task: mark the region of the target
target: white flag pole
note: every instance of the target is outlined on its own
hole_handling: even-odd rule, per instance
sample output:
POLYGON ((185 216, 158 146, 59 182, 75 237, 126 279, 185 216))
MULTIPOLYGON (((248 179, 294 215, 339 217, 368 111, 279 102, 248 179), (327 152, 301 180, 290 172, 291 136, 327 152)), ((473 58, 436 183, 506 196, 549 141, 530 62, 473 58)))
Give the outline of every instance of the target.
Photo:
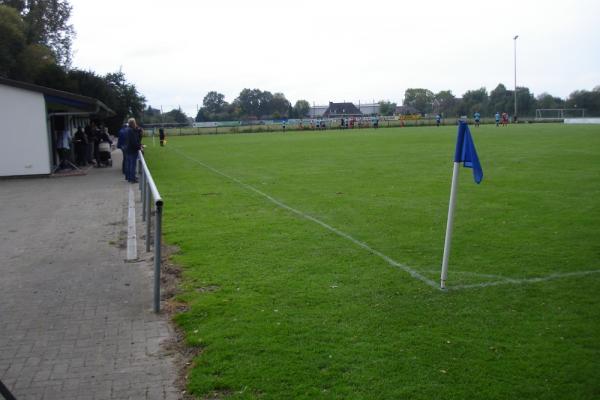
POLYGON ((449 206, 447 223, 443 257, 441 275, 441 288, 446 289, 446 284, 448 269, 448 265, 452 236, 454 214, 456 197, 458 186, 458 179, 460 162, 454 162, 451 188, 449 206))

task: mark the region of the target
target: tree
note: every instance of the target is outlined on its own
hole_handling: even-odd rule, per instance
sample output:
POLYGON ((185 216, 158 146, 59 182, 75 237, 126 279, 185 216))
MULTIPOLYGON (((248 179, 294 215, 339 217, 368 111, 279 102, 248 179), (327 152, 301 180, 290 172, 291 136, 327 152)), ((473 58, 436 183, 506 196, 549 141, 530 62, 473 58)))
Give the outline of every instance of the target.
POLYGON ((166 122, 187 123, 188 119, 187 115, 178 108, 179 109, 174 109, 164 114, 164 118, 165 122, 166 122))
POLYGON ((435 95, 434 102, 434 112, 439 113, 445 116, 455 116, 457 113, 457 100, 450 90, 441 91, 435 95))
POLYGON ((405 91, 405 95, 403 105, 407 106, 411 106, 415 108, 420 112, 424 114, 428 113, 432 111, 432 104, 434 100, 434 96, 433 92, 427 89, 419 88, 410 88, 405 91))
POLYGON ((257 115, 258 118, 271 117, 274 111, 273 106, 273 101, 274 97, 272 93, 268 91, 259 91, 259 112, 257 115))
POLYGON ((18 55, 26 47, 25 34, 25 25, 19 13, 13 8, 4 5, 0 5, 0 76, 9 76, 11 72, 16 67, 16 59, 18 55))
POLYGON ((514 108, 514 92, 506 89, 505 85, 499 83, 495 89, 490 92, 489 101, 488 106, 490 113, 503 112, 508 111, 514 108))
POLYGON ((566 102, 566 106, 569 108, 577 108, 586 110, 586 115, 600 115, 600 91, 596 90, 591 91, 583 90, 576 90, 570 94, 566 102))
MULTIPOLYGON (((271 117, 274 111, 273 107, 279 103, 283 105, 285 97, 281 94, 278 94, 278 99, 275 103, 273 102, 275 97, 270 91, 262 91, 258 89, 248 89, 246 88, 241 91, 239 96, 234 101, 235 107, 239 107, 241 118, 252 118, 271 117)), ((285 112, 289 109, 289 101, 288 105, 285 112)))
POLYGON ((30 82, 37 82, 43 72, 48 66, 56 64, 53 54, 47 47, 37 44, 33 44, 25 47, 25 49, 19 53, 16 59, 16 67, 12 75, 14 79, 30 82))
POLYGON ((393 115, 396 109, 397 104, 389 101, 380 100, 382 101, 379 101, 379 113, 384 116, 389 116, 393 115))
POLYGON ((309 116, 310 110, 310 105, 308 101, 304 100, 297 100, 293 108, 294 113, 296 117, 301 118, 303 118, 309 116))
POLYGON ((115 73, 110 73, 105 76, 106 82, 116 93, 117 101, 115 112, 124 120, 128 117, 140 118, 145 106, 145 100, 144 96, 140 94, 134 84, 127 83, 124 72, 120 71, 115 73))
POLYGON ((281 118, 289 117, 289 112, 292 104, 288 101, 283 93, 275 93, 271 100, 271 112, 273 116, 277 115, 281 118))
POLYGON ((142 119, 142 123, 147 124, 154 124, 163 122, 163 120, 160 109, 156 109, 149 105, 145 110, 144 108, 142 119))
POLYGON ((75 34, 73 27, 69 22, 72 7, 67 0, 14 0, 4 1, 0 0, 0 4, 11 7, 21 14, 25 27, 25 37, 27 45, 42 45, 48 47, 52 52, 58 64, 68 68, 71 62, 71 52, 72 40, 75 34))
POLYGON ((546 92, 544 92, 536 97, 536 108, 543 109, 553 109, 564 108, 565 101, 559 97, 555 97, 546 92))
POLYGON ((225 96, 222 94, 215 91, 209 91, 203 100, 203 107, 208 114, 217 114, 223 112, 225 107, 229 104, 224 100, 225 96))
MULTIPOLYGON (((532 116, 535 114, 536 102, 534 95, 530 92, 529 88, 525 87, 517 87, 517 112, 518 116, 532 116)), ((513 111, 514 109, 514 97, 513 99, 513 111)))
POLYGON ((488 105, 489 101, 487 92, 486 88, 482 87, 482 88, 475 90, 470 90, 463 94, 462 101, 459 107, 460 115, 471 115, 476 111, 484 114, 488 112, 488 105))
POLYGON ((261 91, 258 89, 248 89, 246 88, 241 91, 239 95, 234 102, 238 105, 243 116, 247 117, 250 116, 258 117, 260 113, 261 103, 261 91))

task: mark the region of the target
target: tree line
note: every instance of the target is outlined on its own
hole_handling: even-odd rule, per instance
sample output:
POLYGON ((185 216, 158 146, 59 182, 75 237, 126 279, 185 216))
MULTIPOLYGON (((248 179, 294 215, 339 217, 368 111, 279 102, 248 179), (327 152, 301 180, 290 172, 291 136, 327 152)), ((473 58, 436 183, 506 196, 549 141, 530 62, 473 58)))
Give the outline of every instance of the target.
POLYGON ((128 83, 122 71, 100 75, 92 71, 86 71, 71 68, 72 50, 72 42, 75 32, 73 26, 69 24, 72 7, 67 0, 0 0, 0 76, 95 98, 100 100, 117 114, 104 122, 114 133, 126 118, 132 116, 138 118, 142 115, 145 105, 145 99, 138 91, 134 84, 128 83))
MULTIPOLYGON (((310 103, 305 100, 299 100, 292 106, 283 93, 276 93, 246 88, 229 104, 224 95, 216 91, 211 91, 204 97, 202 105, 195 118, 195 122, 261 119, 299 118, 310 117, 310 103)), ((514 90, 508 90, 504 84, 500 83, 490 93, 485 87, 467 91, 460 97, 456 97, 451 90, 444 90, 437 93, 425 88, 410 88, 405 91, 402 105, 410 107, 402 113, 415 112, 425 115, 441 114, 445 117, 457 117, 463 115, 471 115, 476 111, 484 115, 492 115, 498 112, 514 113, 514 90)), ((528 87, 517 87, 517 107, 518 115, 524 117, 534 117, 536 109, 557 109, 562 108, 586 110, 586 115, 600 115, 600 85, 590 90, 576 90, 565 99, 544 92, 535 97, 528 87)), ((161 116, 157 110, 150 108, 146 112, 147 118, 153 118, 153 122, 175 122, 185 122, 187 117, 179 110, 173 110, 161 116)), ((382 99, 379 103, 379 115, 390 116, 397 113, 397 103, 382 99)))
MULTIPOLYGON (((454 96, 450 90, 441 91, 437 93, 421 88, 413 88, 405 90, 404 105, 413 107, 423 114, 440 113, 449 117, 464 115, 471 115, 477 111, 484 115, 492 115, 496 112, 503 112, 514 113, 514 90, 509 90, 501 82, 488 94, 485 87, 465 92, 461 98, 454 96)), ((545 92, 535 97, 528 87, 517 87, 517 115, 522 116, 535 116, 535 109, 572 108, 586 109, 586 115, 600 115, 600 85, 591 90, 577 90, 571 93, 566 100, 545 92)))

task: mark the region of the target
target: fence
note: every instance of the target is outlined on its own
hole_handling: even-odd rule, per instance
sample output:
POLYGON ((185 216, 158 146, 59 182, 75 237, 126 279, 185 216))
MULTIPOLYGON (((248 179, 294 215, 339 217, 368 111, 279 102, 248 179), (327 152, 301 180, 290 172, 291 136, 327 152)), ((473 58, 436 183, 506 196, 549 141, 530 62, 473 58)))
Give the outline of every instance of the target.
POLYGON ((146 224, 146 232, 145 239, 147 252, 151 252, 152 206, 154 202, 155 209, 154 218, 155 216, 154 231, 154 291, 153 306, 155 314, 160 311, 160 280, 162 256, 161 252, 162 240, 162 219, 163 201, 150 172, 141 151, 140 150, 138 160, 138 170, 140 175, 139 182, 142 204, 142 219, 146 224))
MULTIPOLYGON (((165 133, 167 137, 178 136, 201 135, 227 134, 244 133, 277 132, 302 131, 319 131, 319 129, 305 120, 304 125, 294 124, 286 124, 285 130, 282 124, 247 125, 231 126, 195 127, 189 126, 169 127, 165 127, 165 133)), ((435 126, 436 124, 435 118, 431 117, 424 117, 417 119, 411 119, 401 120, 380 118, 379 123, 379 128, 408 127, 435 126)), ((340 126, 340 119, 333 120, 324 120, 325 124, 325 129, 329 130, 334 129, 342 129, 340 126)), ((519 117, 519 123, 550 122, 562 122, 562 120, 537 121, 533 118, 519 117)), ((358 120, 353 128, 344 128, 344 130, 353 130, 372 127, 371 123, 367 122, 361 123, 358 120)), ((450 125, 455 126, 458 118, 442 118, 441 125, 446 126, 450 125)), ((158 129, 156 127, 145 130, 148 137, 158 136, 158 129)), ((495 124, 495 118, 481 118, 481 124, 495 124)))

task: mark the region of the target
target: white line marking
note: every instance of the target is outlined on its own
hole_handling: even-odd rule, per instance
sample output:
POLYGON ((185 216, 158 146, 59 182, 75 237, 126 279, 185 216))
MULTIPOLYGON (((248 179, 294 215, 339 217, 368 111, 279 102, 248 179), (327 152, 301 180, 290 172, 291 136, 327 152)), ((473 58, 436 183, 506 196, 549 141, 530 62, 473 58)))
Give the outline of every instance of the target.
MULTIPOLYGON (((241 186, 258 194, 266 198, 280 207, 318 224, 328 230, 348 240, 383 259, 389 264, 399 268, 406 272, 414 278, 423 282, 437 290, 441 290, 438 283, 426 277, 409 267, 394 260, 364 243, 341 231, 311 216, 289 206, 250 185, 243 182, 216 169, 211 166, 189 156, 175 148, 171 147, 172 150, 191 161, 196 163, 213 172, 235 182, 241 186)), ((589 270, 564 273, 554 273, 546 276, 530 278, 521 278, 517 279, 488 274, 481 274, 473 272, 456 272, 477 276, 502 279, 498 281, 492 281, 480 283, 451 286, 447 286, 447 290, 452 291, 482 288, 510 284, 524 284, 535 283, 570 277, 577 277, 600 273, 600 270, 589 270)))
POLYGON ((503 285, 506 284, 524 284, 535 283, 570 277, 577 277, 600 273, 600 270, 590 270, 588 271, 580 271, 564 273, 555 273, 540 277, 515 279, 511 278, 503 278, 503 280, 499 281, 486 282, 475 284, 456 285, 448 288, 450 290, 458 290, 480 288, 503 285))
POLYGON ((438 283, 422 275, 411 268, 392 259, 379 251, 372 248, 369 245, 354 238, 348 234, 337 229, 323 222, 318 219, 289 206, 250 185, 245 183, 234 177, 228 175, 216 169, 211 166, 189 156, 176 149, 172 149, 189 160, 194 162, 215 173, 235 182, 241 186, 262 196, 278 206, 306 219, 307 219, 344 238, 359 246, 384 260, 391 265, 399 268, 406 272, 414 278, 419 280, 436 289, 440 290, 438 283))
MULTIPOLYGON (((512 279, 501 275, 493 274, 489 274, 467 271, 458 271, 454 269, 451 272, 452 275, 456 274, 457 275, 467 275, 484 278, 497 279, 501 280, 510 279, 512 279)), ((427 270, 421 272, 425 272, 423 273, 439 274, 439 270, 427 270)))
POLYGON ((133 189, 130 185, 129 190, 128 220, 127 252, 126 260, 130 261, 137 259, 137 242, 136 227, 135 204, 135 198, 133 189))

